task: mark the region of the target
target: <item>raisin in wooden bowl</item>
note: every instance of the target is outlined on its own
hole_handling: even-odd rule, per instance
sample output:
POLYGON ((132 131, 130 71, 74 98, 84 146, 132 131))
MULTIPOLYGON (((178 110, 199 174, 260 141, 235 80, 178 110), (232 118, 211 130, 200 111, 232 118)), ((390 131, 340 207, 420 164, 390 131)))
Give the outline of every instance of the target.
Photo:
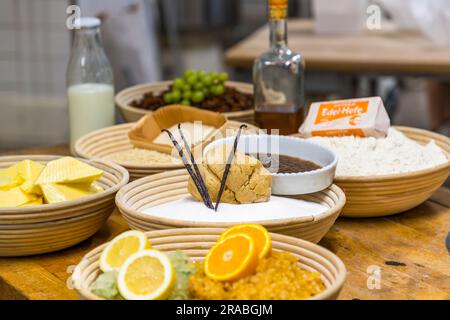
MULTIPOLYGON (((226 90, 224 94, 220 96, 211 96, 207 98, 199 104, 194 106, 208 110, 222 113, 230 120, 254 124, 253 93, 253 86, 247 83, 228 81, 226 83, 226 90)), ((130 87, 119 92, 115 97, 115 101, 122 115, 127 122, 134 122, 138 120, 143 116, 165 105, 162 96, 172 85, 172 81, 143 84, 130 87)))

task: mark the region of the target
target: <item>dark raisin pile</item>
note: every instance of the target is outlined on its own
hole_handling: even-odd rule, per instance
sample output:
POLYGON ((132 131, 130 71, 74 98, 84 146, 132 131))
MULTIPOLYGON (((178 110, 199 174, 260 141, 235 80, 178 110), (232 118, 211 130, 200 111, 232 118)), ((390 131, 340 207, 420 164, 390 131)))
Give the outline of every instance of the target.
MULTIPOLYGON (((233 88, 226 88, 225 93, 219 96, 209 95, 202 103, 192 104, 193 106, 212 111, 219 112, 228 112, 243 111, 253 109, 253 95, 249 94, 243 93, 233 88)), ((157 95, 151 92, 143 94, 143 98, 132 101, 131 106, 147 110, 154 111, 161 107, 166 105, 163 99, 164 92, 157 95)))

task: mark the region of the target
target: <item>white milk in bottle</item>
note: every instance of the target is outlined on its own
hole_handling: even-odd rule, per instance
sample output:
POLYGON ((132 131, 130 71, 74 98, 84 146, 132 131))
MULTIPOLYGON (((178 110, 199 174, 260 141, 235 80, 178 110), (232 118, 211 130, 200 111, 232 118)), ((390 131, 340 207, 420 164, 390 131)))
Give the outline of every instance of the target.
POLYGON ((67 72, 67 92, 69 108, 70 126, 70 140, 72 152, 77 139, 86 134, 95 130, 114 125, 115 119, 114 90, 112 69, 102 46, 100 38, 100 19, 84 17, 76 20, 73 46, 67 72))
POLYGON ((69 113, 70 117, 70 135, 72 143, 85 134, 94 130, 113 125, 115 120, 114 105, 114 90, 112 85, 96 83, 74 84, 68 88, 69 113))

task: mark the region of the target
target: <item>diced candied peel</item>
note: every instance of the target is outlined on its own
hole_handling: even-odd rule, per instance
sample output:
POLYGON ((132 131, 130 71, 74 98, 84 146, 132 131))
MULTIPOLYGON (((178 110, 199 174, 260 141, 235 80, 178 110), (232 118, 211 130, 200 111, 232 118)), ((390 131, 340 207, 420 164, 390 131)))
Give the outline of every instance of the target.
POLYGON ((298 263, 298 259, 290 253, 273 251, 270 256, 261 260, 254 274, 233 282, 221 282, 215 281, 206 276, 200 265, 195 275, 191 276, 190 281, 190 290, 194 299, 215 300, 298 300, 310 298, 326 289, 322 281, 319 273, 306 270, 301 268, 298 263))

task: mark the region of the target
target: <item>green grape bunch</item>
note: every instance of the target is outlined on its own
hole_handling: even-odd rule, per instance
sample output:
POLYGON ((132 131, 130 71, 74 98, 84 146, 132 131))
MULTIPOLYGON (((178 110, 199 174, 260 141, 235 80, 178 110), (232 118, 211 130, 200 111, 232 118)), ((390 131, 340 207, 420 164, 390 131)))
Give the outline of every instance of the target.
POLYGON ((182 103, 180 104, 187 105, 198 104, 202 102, 210 96, 222 96, 225 92, 225 83, 228 79, 228 74, 225 72, 217 73, 219 72, 205 72, 201 70, 186 70, 183 75, 183 77, 177 78, 174 80, 170 90, 163 95, 164 103, 169 104, 182 103))

